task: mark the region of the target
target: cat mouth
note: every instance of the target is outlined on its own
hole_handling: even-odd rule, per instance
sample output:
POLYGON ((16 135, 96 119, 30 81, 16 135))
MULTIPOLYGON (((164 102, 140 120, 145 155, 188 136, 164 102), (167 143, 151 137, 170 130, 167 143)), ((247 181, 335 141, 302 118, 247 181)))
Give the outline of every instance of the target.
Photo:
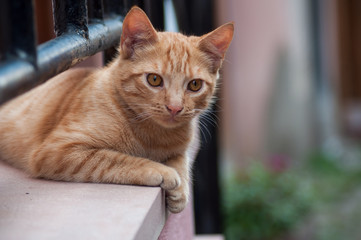
POLYGON ((179 116, 175 116, 167 115, 165 116, 161 116, 163 117, 158 118, 158 122, 162 125, 166 127, 172 127, 180 125, 182 122, 182 121, 179 116))
POLYGON ((169 123, 175 123, 179 122, 179 118, 176 116, 168 116, 164 117, 164 120, 169 123))

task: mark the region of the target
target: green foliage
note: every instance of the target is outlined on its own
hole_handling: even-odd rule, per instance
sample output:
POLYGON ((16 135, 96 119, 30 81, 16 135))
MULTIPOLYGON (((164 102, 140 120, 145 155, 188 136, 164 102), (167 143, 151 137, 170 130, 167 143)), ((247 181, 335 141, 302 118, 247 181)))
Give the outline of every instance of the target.
POLYGON ((352 239, 361 239, 361 230, 357 225, 361 220, 361 161, 361 154, 356 156, 353 161, 345 157, 334 157, 326 152, 319 151, 313 154, 301 165, 296 169, 288 169, 282 172, 274 172, 260 164, 254 164, 241 173, 224 179, 223 186, 223 209, 226 238, 230 240, 242 240, 281 239, 289 237, 297 239, 304 239, 296 236, 306 231, 310 239, 321 240, 352 239))
POLYGON ((359 186, 361 181, 361 170, 360 166, 354 166, 351 168, 347 168, 342 164, 342 160, 334 158, 322 152, 316 152, 310 156, 305 169, 308 173, 308 178, 312 183, 315 189, 317 189, 317 199, 321 202, 325 202, 338 201, 340 197, 342 198, 343 196, 353 190, 354 188, 359 186))
POLYGON ((313 239, 318 240, 361 239, 361 231, 358 224, 361 220, 361 175, 360 156, 356 157, 357 161, 351 166, 347 164, 348 159, 344 157, 340 158, 335 158, 331 155, 324 152, 316 152, 309 158, 305 168, 308 173, 308 180, 312 183, 313 187, 316 191, 316 200, 312 210, 313 226, 315 230, 313 234, 313 239))
POLYGON ((297 223, 303 218, 310 208, 312 199, 312 192, 308 184, 290 173, 273 173, 260 164, 253 164, 243 173, 225 180, 223 196, 223 210, 225 217, 225 231, 227 239, 245 239, 249 240, 268 239, 274 239, 288 232, 297 223))

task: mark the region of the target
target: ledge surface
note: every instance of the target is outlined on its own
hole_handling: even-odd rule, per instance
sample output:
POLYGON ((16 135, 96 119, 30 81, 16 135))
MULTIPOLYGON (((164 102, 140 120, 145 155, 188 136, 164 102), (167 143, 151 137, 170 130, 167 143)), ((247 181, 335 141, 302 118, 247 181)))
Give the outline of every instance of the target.
POLYGON ((73 183, 33 179, 21 171, 10 166, 0 160, 0 239, 7 239, 113 239, 141 239, 145 236, 149 239, 157 239, 165 223, 166 217, 163 192, 160 188, 107 184, 73 183))

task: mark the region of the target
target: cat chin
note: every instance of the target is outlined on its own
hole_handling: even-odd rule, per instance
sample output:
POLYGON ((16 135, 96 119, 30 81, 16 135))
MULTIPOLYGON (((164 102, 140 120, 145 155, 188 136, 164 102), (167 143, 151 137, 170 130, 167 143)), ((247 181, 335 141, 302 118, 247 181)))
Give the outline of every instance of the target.
POLYGON ((176 118, 170 117, 162 117, 164 118, 153 119, 157 124, 165 128, 170 128, 168 129, 175 128, 179 127, 188 123, 189 122, 182 121, 176 118))

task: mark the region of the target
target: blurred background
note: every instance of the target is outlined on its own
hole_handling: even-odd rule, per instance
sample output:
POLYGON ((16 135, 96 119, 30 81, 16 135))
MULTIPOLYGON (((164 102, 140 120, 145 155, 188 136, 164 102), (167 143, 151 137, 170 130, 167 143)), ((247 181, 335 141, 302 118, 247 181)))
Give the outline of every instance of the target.
MULTIPOLYGON (((200 152, 194 166, 194 204, 196 233, 223 233, 227 239, 285 239, 306 240, 361 239, 361 150, 360 146, 361 130, 361 1, 357 0, 185 0, 164 0, 165 26, 158 25, 158 29, 201 35, 229 21, 234 21, 235 27, 234 39, 226 56, 223 67, 218 101, 209 115, 203 118, 202 141, 200 152)), ((52 30, 51 0, 36 0, 38 38, 39 44, 54 37, 52 30)), ((102 65, 102 54, 97 55, 81 63, 83 65, 102 65)), ((148 7, 163 0, 145 2, 148 7)), ((154 16, 149 16, 154 24, 154 16)), ((136 4, 144 1, 131 1, 136 4)))
POLYGON ((217 26, 231 20, 235 22, 235 35, 224 64, 218 115, 220 119, 220 129, 218 138, 223 226, 227 239, 361 239, 361 151, 359 142, 361 129, 361 2, 356 0, 311 0, 307 1, 289 0, 259 1, 247 0, 215 0, 215 12, 217 26))

